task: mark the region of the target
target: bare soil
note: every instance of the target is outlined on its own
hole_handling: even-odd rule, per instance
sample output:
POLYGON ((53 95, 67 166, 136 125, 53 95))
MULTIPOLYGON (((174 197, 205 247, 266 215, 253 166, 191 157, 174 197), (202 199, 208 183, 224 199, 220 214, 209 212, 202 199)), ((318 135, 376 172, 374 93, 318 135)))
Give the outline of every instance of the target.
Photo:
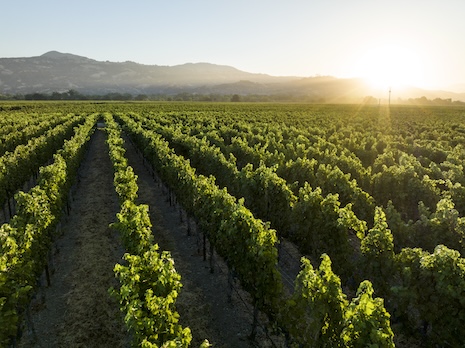
POLYGON ((108 155, 108 149, 105 143, 105 134, 98 129, 91 140, 86 157, 81 166, 77 185, 74 191, 70 214, 63 219, 60 230, 62 235, 56 240, 52 252, 53 264, 51 278, 51 286, 47 287, 44 279, 40 280, 44 285, 39 288, 35 297, 31 304, 31 320, 19 346, 25 347, 128 347, 129 341, 117 303, 109 296, 108 289, 112 286, 117 287, 118 283, 114 276, 113 267, 121 258, 124 253, 117 232, 110 229, 109 224, 113 222, 119 209, 118 201, 113 185, 112 165, 108 155))

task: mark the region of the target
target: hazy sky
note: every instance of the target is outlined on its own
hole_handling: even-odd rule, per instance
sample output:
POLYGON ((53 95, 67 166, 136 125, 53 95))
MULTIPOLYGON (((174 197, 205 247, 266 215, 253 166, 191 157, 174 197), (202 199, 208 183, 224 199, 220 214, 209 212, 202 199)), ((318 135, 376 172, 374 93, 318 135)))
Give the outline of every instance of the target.
POLYGON ((37 56, 51 50, 76 54, 99 60, 122 61, 129 60, 144 64, 175 65, 190 62, 206 62, 233 66, 244 71, 277 75, 292 75, 301 76, 330 75, 338 77, 370 77, 374 83, 407 83, 432 88, 449 88, 460 85, 459 91, 465 91, 465 0, 279 0, 240 0, 230 1, 212 0, 182 1, 134 0, 130 1, 110 0, 0 0, 1 15, 0 26, 0 57, 37 56))

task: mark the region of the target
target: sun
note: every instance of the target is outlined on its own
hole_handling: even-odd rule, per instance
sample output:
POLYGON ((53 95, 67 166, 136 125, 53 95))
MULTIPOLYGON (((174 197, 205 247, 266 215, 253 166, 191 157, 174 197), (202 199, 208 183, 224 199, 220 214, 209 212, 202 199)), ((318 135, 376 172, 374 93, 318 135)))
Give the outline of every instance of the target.
POLYGON ((374 88, 379 89, 396 88, 400 88, 408 86, 422 87, 425 83, 425 73, 421 58, 415 51, 410 48, 391 44, 372 46, 362 54, 361 54, 356 64, 355 75, 364 79, 374 88))

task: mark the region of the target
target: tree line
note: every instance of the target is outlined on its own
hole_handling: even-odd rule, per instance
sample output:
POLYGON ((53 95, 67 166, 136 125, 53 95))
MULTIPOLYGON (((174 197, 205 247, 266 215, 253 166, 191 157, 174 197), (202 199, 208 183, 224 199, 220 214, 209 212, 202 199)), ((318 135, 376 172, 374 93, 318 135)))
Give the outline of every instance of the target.
MULTIPOLYGON (((385 104, 382 100, 369 95, 359 99, 339 99, 335 100, 322 97, 316 98, 312 96, 304 95, 280 94, 265 95, 257 94, 219 94, 215 93, 205 94, 182 92, 175 94, 138 94, 111 92, 104 94, 83 94, 73 89, 63 92, 59 92, 55 91, 51 93, 41 92, 37 92, 25 94, 0 94, 0 100, 97 100, 120 101, 188 101, 211 102, 298 102, 320 104, 358 103, 370 105, 385 104)), ((465 102, 448 98, 444 99, 440 98, 428 99, 424 96, 419 98, 397 99, 394 104, 419 105, 465 105, 465 102)))

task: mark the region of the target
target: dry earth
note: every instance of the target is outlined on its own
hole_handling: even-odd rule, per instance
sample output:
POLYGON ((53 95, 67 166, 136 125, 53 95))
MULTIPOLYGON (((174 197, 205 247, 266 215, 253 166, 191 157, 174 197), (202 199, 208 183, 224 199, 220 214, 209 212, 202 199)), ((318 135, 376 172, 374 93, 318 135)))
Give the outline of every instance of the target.
POLYGON ((128 339, 117 303, 108 294, 108 287, 118 285, 113 273, 113 268, 125 252, 121 247, 117 233, 108 227, 119 208, 117 196, 113 187, 112 168, 105 142, 105 134, 99 130, 94 135, 89 146, 88 152, 79 172, 79 181, 74 191, 70 214, 62 222, 61 229, 62 235, 57 239, 52 251, 53 268, 50 287, 42 286, 38 291, 31 305, 32 324, 26 332, 19 347, 128 347, 128 339))

